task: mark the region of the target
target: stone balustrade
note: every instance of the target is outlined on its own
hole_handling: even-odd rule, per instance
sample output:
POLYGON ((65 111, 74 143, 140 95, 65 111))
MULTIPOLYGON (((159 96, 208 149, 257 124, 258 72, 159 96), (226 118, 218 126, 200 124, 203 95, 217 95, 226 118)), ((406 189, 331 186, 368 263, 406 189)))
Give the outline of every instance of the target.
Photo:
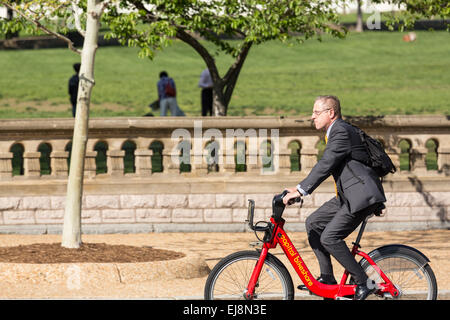
MULTIPOLYGON (((324 147, 323 134, 312 127, 308 117, 231 117, 217 118, 160 117, 154 118, 95 118, 90 120, 85 165, 83 215, 83 229, 92 232, 186 231, 243 230, 248 197, 256 199, 258 218, 270 216, 271 198, 285 187, 292 187, 307 175, 318 159, 324 147)), ((382 142, 398 169, 397 173, 388 175, 384 182, 388 209, 385 217, 372 219, 372 228, 408 229, 415 228, 448 227, 450 190, 450 122, 447 116, 390 116, 346 119, 382 142)), ((22 119, 18 120, 0 120, 0 232, 59 232, 61 229, 74 123, 74 119, 22 119)), ((306 199, 303 208, 290 208, 286 209, 287 227, 302 229, 305 217, 334 194, 331 177, 306 199)))

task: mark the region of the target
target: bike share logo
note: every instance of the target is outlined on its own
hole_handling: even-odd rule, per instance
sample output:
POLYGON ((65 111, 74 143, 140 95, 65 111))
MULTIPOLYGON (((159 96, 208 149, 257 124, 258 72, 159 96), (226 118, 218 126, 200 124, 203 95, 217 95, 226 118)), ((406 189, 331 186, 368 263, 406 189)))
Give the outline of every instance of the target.
POLYGON ((314 284, 313 283, 310 278, 307 271, 305 270, 303 266, 303 262, 300 257, 298 253, 292 246, 292 244, 286 239, 284 235, 279 235, 280 240, 282 245, 286 250, 287 252, 291 257, 295 257, 293 260, 303 276, 308 286, 312 286, 314 284))
POLYGON ((279 129, 270 129, 270 137, 268 137, 268 129, 256 129, 250 128, 244 131, 243 129, 230 129, 220 130, 216 128, 209 128, 203 132, 202 121, 194 121, 194 138, 188 129, 178 128, 172 132, 171 139, 174 143, 171 153, 171 159, 172 163, 202 165, 205 159, 208 165, 221 165, 225 164, 232 165, 260 165, 262 174, 276 174, 279 168, 279 129), (243 144, 246 152, 237 152, 238 144, 243 144))

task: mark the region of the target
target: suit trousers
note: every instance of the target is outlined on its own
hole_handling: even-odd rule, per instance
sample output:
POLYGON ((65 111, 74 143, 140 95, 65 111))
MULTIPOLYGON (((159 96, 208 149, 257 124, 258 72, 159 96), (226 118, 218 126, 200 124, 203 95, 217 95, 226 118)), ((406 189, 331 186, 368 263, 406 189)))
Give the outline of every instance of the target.
POLYGON ((209 114, 210 116, 214 115, 212 113, 213 99, 213 88, 203 88, 201 92, 201 98, 202 112, 202 116, 206 116, 209 114))
POLYGON ((330 254, 352 275, 357 284, 365 284, 368 278, 364 271, 354 258, 346 244, 343 240, 356 229, 361 222, 369 215, 373 213, 373 209, 379 204, 372 205, 358 212, 351 213, 346 204, 342 204, 340 200, 335 197, 324 204, 306 219, 306 228, 309 242, 318 260, 320 268, 321 276, 325 279, 334 279, 333 270, 330 254))

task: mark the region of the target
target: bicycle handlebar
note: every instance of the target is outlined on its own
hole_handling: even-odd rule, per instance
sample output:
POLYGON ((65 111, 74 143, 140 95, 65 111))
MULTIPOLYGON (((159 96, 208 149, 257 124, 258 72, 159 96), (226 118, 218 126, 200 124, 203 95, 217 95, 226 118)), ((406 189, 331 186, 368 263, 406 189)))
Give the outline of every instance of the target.
MULTIPOLYGON (((272 201, 272 216, 276 219, 280 219, 285 208, 283 201, 284 196, 289 192, 285 189, 282 193, 275 196, 272 201)), ((246 220, 251 230, 258 231, 266 231, 270 229, 270 225, 264 226, 259 226, 253 224, 254 214, 255 201, 251 199, 248 199, 249 202, 247 219, 246 220)), ((300 197, 299 197, 289 200, 288 205, 291 205, 298 202, 302 205, 303 199, 300 197)))

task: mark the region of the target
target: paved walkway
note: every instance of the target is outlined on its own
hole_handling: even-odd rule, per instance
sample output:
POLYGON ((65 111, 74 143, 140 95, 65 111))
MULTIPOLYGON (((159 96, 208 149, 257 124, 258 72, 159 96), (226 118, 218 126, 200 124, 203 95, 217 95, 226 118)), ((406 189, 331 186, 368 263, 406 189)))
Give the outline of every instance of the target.
MULTIPOLYGON (((33 279, 24 279, 19 283, 10 284, 0 283, 0 299, 67 299, 174 299, 202 299, 204 286, 207 276, 199 278, 140 282, 142 283, 110 283, 106 282, 88 283, 83 283, 79 286, 50 284, 46 285, 33 283, 33 279)), ((205 259, 210 269, 223 257, 233 252, 243 250, 250 250, 249 243, 255 241, 254 233, 152 233, 150 234, 123 234, 83 235, 82 242, 101 242, 111 244, 120 244, 140 246, 150 246, 178 251, 188 251, 201 254, 205 259)), ((397 243, 411 246, 420 250, 429 258, 438 283, 439 293, 439 299, 450 299, 450 230, 430 230, 430 231, 374 232, 366 232, 361 243, 363 251, 368 252, 381 245, 397 243)), ((21 244, 61 242, 61 235, 0 235, 0 246, 13 246, 21 244)), ((314 276, 318 274, 318 266, 314 255, 309 247, 306 236, 304 232, 288 233, 314 276)), ((288 263, 295 286, 301 283, 298 276, 292 272, 292 268, 288 263)), ((334 261, 336 277, 340 276, 343 270, 338 263, 334 261)), ((277 248, 273 252, 284 262, 288 261, 281 254, 281 249, 277 248)), ((310 298, 297 290, 296 297, 301 298, 310 298)), ((356 232, 347 239, 347 244, 354 240, 356 232)))

